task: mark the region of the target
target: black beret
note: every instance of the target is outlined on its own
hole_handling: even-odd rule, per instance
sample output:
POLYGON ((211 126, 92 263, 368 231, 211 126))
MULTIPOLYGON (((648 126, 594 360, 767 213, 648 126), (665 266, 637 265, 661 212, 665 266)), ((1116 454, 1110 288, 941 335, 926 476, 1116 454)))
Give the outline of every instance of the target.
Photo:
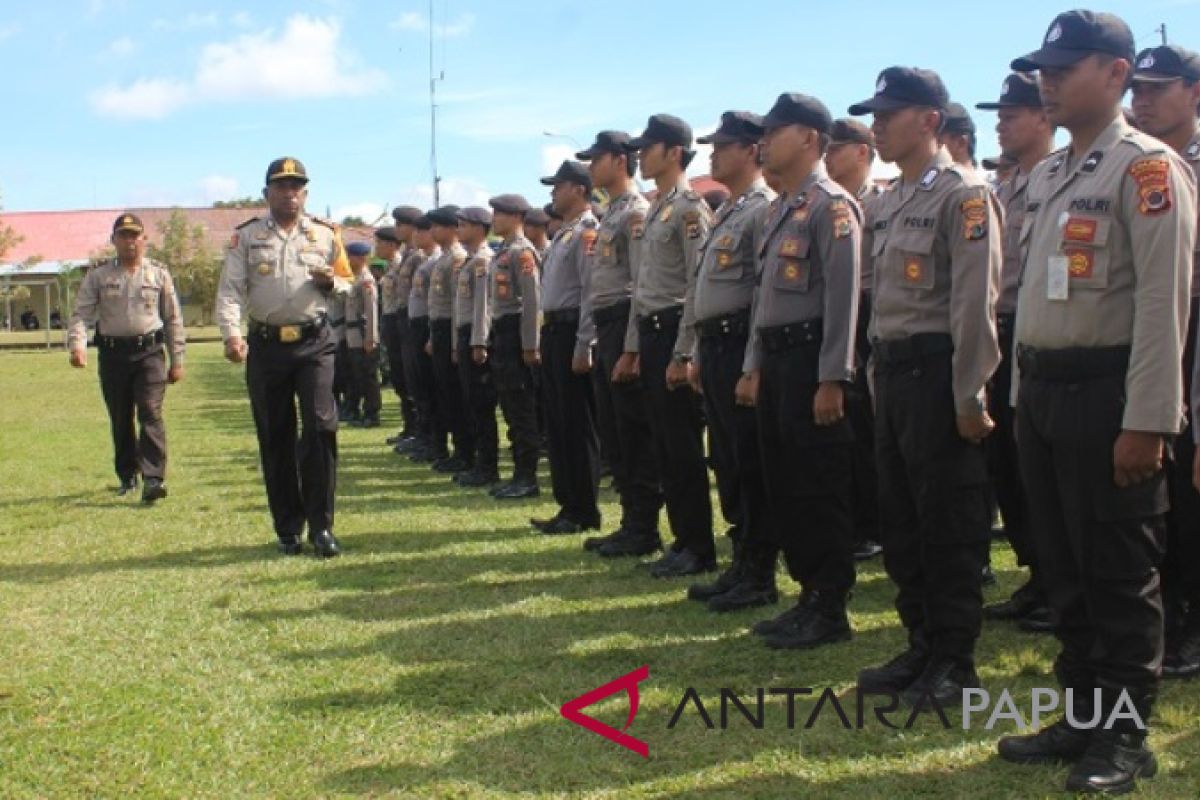
POLYGON ((432 224, 450 227, 456 227, 458 222, 457 215, 459 211, 459 207, 455 205, 445 205, 436 209, 429 211, 427 215, 432 224))
POLYGON ((489 200, 489 204, 494 211, 498 212, 519 215, 523 215, 531 209, 529 202, 522 196, 518 194, 503 194, 494 197, 489 200))
POLYGON ((1068 67, 1094 53, 1102 53, 1125 59, 1132 64, 1135 59, 1134 38, 1128 25, 1120 18, 1110 13, 1085 10, 1073 10, 1058 15, 1047 30, 1041 48, 1011 62, 1011 69, 1022 72, 1032 72, 1044 67, 1068 67))
POLYGON ((462 208, 457 214, 459 221, 471 223, 486 227, 490 226, 492 222, 492 216, 491 212, 484 208, 476 206, 462 208))
POLYGON ((849 112, 853 117, 879 111, 894 110, 907 107, 920 106, 944 109, 949 102, 948 93, 939 75, 931 70, 896 66, 883 70, 877 80, 874 96, 850 107, 849 112))
POLYGON ((391 213, 393 218, 397 224, 415 224, 416 220, 424 213, 418 208, 411 206, 396 206, 391 213))
POLYGON ((419 230, 430 230, 432 226, 432 222, 429 217, 428 213, 424 213, 413 222, 414 227, 419 230))
POLYGON ((550 217, 544 209, 540 208, 534 208, 525 214, 524 222, 526 226, 532 225, 540 227, 546 227, 550 221, 550 217))
POLYGON ((368 256, 372 251, 372 247, 370 243, 363 241, 354 241, 347 244, 345 247, 347 254, 353 256, 368 256))
POLYGON ((398 244, 402 242, 392 226, 377 228, 374 232, 375 238, 381 240, 398 244))

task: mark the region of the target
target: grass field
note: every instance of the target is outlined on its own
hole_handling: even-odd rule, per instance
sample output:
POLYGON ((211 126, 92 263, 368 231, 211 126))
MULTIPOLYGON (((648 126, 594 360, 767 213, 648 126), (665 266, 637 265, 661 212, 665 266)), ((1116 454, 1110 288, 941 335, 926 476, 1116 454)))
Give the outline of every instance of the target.
MULTIPOLYGON (((0 797, 374 797, 940 798, 1060 796, 1066 769, 1014 767, 994 758, 994 740, 1015 726, 946 729, 926 715, 910 730, 890 730, 868 718, 864 730, 845 730, 832 712, 802 730, 812 700, 799 703, 797 728, 788 731, 780 698, 770 700, 763 730, 733 717, 727 730, 707 730, 691 707, 672 730, 666 726, 686 687, 695 687, 716 720, 720 686, 748 695, 757 687, 850 687, 858 667, 887 659, 903 645, 880 562, 863 567, 851 609, 858 635, 851 642, 807 654, 768 651, 746 629, 770 610, 715 616, 683 598, 684 582, 655 582, 633 561, 606 562, 582 552, 578 537, 531 536, 526 519, 553 511, 549 499, 503 506, 390 454, 381 441, 396 423, 391 398, 385 430, 342 432, 337 531, 347 554, 330 562, 278 556, 274 551, 241 373, 210 343, 192 348, 186 382, 168 391, 167 414, 172 453, 170 497, 152 510, 114 497, 110 445, 94 367, 71 371, 62 352, 0 354, 0 786, 0 797), (630 734, 650 743, 646 760, 560 718, 562 702, 646 664, 651 669, 630 734)), ((1145 798, 1200 797, 1200 686, 1199 682, 1164 686, 1153 741, 1163 772, 1142 784, 1145 798)), ((1053 686, 1047 677, 1054 641, 991 624, 979 644, 980 675, 994 693, 1007 686, 1025 709, 1033 686, 1053 686)), ((1004 597, 1021 579, 1005 546, 993 554, 1000 582, 988 598, 1004 597)), ((620 728, 627 708, 622 693, 589 710, 620 728)), ((605 494, 606 524, 617 517, 611 492, 605 494)))

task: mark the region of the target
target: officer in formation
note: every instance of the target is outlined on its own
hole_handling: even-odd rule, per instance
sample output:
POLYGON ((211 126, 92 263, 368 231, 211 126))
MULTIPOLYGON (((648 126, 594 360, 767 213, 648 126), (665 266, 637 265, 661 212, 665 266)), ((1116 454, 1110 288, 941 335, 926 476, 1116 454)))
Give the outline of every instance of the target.
POLYGON ((410 244, 413 234, 412 223, 420 213, 419 209, 401 207, 393 211, 395 225, 378 228, 375 232, 376 254, 388 264, 379 282, 380 306, 380 338, 386 351, 390 384, 400 403, 402 428, 389 443, 393 445, 415 433, 415 405, 404 371, 404 353, 408 322, 407 306, 411 285, 411 274, 403 272, 411 248, 410 244))
POLYGON ((337 462, 337 410, 333 395, 334 361, 337 343, 326 313, 330 295, 343 295, 350 289, 348 264, 339 233, 332 223, 305 214, 308 177, 302 162, 291 157, 273 160, 266 171, 267 215, 253 218, 239 225, 229 243, 216 297, 216 316, 225 344, 225 357, 233 363, 246 363, 246 380, 256 429, 268 502, 281 552, 290 555, 302 553, 301 536, 307 524, 309 541, 319 557, 337 556, 341 548, 333 532, 337 462), (302 429, 297 438, 297 405, 302 429), (243 319, 248 319, 248 330, 243 334, 243 319))
POLYGON ((350 289, 347 293, 344 305, 345 320, 344 327, 354 402, 361 403, 361 408, 354 404, 351 409, 355 418, 350 424, 357 427, 374 428, 379 426, 379 414, 381 407, 381 394, 379 378, 379 334, 378 294, 375 279, 366 264, 372 250, 368 242, 352 242, 346 249, 352 276, 350 289))
POLYGON ((464 487, 490 487, 499 482, 498 463, 498 434, 496 418, 498 399, 486 356, 486 341, 476 335, 487 330, 489 309, 488 274, 493 252, 486 242, 492 222, 492 214, 487 208, 469 206, 458 213, 460 238, 466 250, 467 260, 459 272, 455 290, 454 321, 457 364, 469 418, 476 444, 476 458, 472 469, 454 475, 455 482, 464 487))
POLYGON ((433 238, 432 222, 427 214, 423 214, 413 222, 413 253, 406 259, 405 274, 410 275, 409 312, 409 324, 404 351, 406 378, 413 388, 414 404, 416 408, 417 429, 414 435, 395 444, 395 452, 408 458, 415 463, 435 463, 447 456, 446 429, 438 403, 434 382, 432 359, 426 347, 430 339, 430 325, 428 307, 431 270, 441 254, 441 248, 433 238))
POLYGON ((167 443, 163 415, 163 403, 167 384, 183 380, 185 337, 179 303, 169 271, 145 257, 147 239, 141 219, 129 212, 120 215, 113 223, 111 241, 117 257, 89 270, 78 290, 75 309, 68 327, 67 347, 71 366, 83 369, 87 364, 87 328, 94 326, 99 359, 100 384, 110 420, 115 459, 114 464, 119 481, 118 495, 123 497, 136 490, 139 474, 143 481, 141 500, 149 505, 166 496, 167 443))

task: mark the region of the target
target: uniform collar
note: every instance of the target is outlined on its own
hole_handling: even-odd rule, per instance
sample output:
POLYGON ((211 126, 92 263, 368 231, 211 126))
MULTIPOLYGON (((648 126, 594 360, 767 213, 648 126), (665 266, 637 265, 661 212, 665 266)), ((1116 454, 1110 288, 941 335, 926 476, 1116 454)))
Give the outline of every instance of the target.
POLYGON ((731 197, 723 202, 716 212, 718 223, 734 212, 741 209, 751 197, 757 195, 766 196, 767 188, 765 181, 760 175, 736 198, 731 197))
POLYGON ((1200 160, 1200 120, 1198 120, 1196 129, 1188 145, 1186 146, 1182 155, 1186 159, 1190 161, 1196 161, 1200 160))
POLYGON ((806 201, 809 190, 819 182, 828 178, 828 174, 822 161, 818 161, 814 167, 813 171, 807 176, 803 180, 795 193, 789 196, 789 204, 793 206, 799 205, 806 201))
POLYGON ((1063 178, 1069 178, 1082 174, 1086 175, 1094 172, 1106 153, 1119 141, 1135 131, 1119 113, 1110 124, 1096 138, 1087 152, 1076 152, 1070 147, 1063 151, 1059 158, 1063 161, 1056 166, 1052 165, 1051 172, 1063 178), (1064 169, 1068 160, 1072 162, 1069 174, 1064 169))

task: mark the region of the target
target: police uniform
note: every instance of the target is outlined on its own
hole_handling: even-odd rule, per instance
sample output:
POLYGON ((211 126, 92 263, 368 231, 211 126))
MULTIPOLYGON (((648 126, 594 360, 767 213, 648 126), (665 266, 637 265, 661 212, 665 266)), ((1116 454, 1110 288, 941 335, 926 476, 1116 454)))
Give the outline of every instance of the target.
MULTIPOLYGON (((602 451, 608 463, 621 504, 621 519, 617 530, 608 536, 587 539, 584 546, 606 557, 647 554, 659 549, 658 516, 663 502, 643 379, 615 384, 611 375, 624 349, 630 321, 633 266, 650 203, 633 188, 611 200, 601 222, 591 269, 585 272, 586 285, 581 306, 581 325, 595 328, 596 341, 593 376, 602 451)), ((603 154, 623 154, 630 137, 622 131, 600 131, 591 147, 576 154, 581 161, 589 161, 603 154)))
MULTIPOLYGON (((364 266, 354 279, 345 301, 345 336, 349 357, 355 396, 362 400, 361 423, 363 427, 378 427, 381 404, 381 395, 378 371, 380 334, 376 283, 369 269, 364 266)), ((353 254, 356 246, 369 253, 370 246, 363 242, 357 242, 349 246, 348 251, 353 254)))
MULTIPOLYGON (((978 685, 973 652, 980 629, 982 593, 979 576, 985 563, 989 528, 987 474, 982 446, 959 435, 957 417, 978 417, 984 413, 985 385, 999 361, 994 308, 1001 264, 1000 213, 993 194, 978 173, 954 163, 945 148, 938 148, 918 179, 894 183, 876 204, 870 252, 874 261, 873 316, 870 326, 876 410, 876 446, 885 566, 898 588, 896 607, 909 635, 909 650, 881 668, 861 671, 859 681, 864 688, 902 691, 905 702, 916 703, 925 693, 951 703, 961 698, 962 688, 978 685)), ((885 70, 878 79, 875 97, 851 107, 851 115, 911 106, 944 109, 948 99, 940 78, 931 71, 896 67, 885 70)))
MULTIPOLYGON (((473 471, 456 476, 456 482, 466 487, 491 485, 498 481, 498 434, 496 414, 498 400, 489 365, 474 363, 472 347, 486 347, 486 338, 476 337, 475 330, 487 330, 488 300, 487 279, 492 249, 485 242, 473 251, 467 251, 467 260, 457 274, 454 307, 455 339, 459 374, 476 444, 476 457, 473 471)), ((460 221, 488 227, 491 223, 491 214, 486 208, 470 207, 459 212, 460 221)))
MULTIPOLYGON (((145 258, 129 271, 116 258, 89 270, 78 290, 75 309, 68 327, 68 351, 83 351, 86 346, 86 328, 95 324, 101 388, 109 415, 115 457, 114 464, 123 495, 134 488, 139 473, 144 480, 143 501, 151 502, 165 495, 164 481, 168 457, 162 409, 168 378, 168 360, 171 368, 182 367, 185 347, 185 336, 179 304, 170 274, 165 268, 145 258), (135 412, 140 431, 135 434, 134 422, 135 412)), ((113 226, 114 235, 120 231, 144 232, 141 220, 131 213, 119 215, 113 226)))
POLYGON ((356 396, 345 338, 345 295, 341 293, 331 293, 326 302, 326 313, 335 345, 333 391, 340 420, 348 421, 354 417, 349 408, 358 406, 359 400, 356 396))
MULTIPOLYGON (((706 602, 711 611, 729 611, 776 602, 775 563, 778 548, 769 530, 765 485, 758 441, 758 427, 754 409, 736 404, 736 386, 743 373, 743 362, 751 325, 750 315, 758 273, 758 254, 773 193, 758 175, 737 197, 729 197, 719 206, 702 251, 699 266, 686 301, 694 318, 697 341, 696 357, 708 431, 710 456, 723 515, 730 524, 734 561, 713 583, 690 586, 688 597, 706 602)), ((699 138, 698 143, 756 145, 763 135, 762 117, 747 111, 726 111, 713 135, 699 138)))
MULTIPOLYGON (((467 260, 467 252, 456 239, 433 264, 431 269, 428 305, 434 379, 438 408, 454 446, 454 454, 433 463, 435 471, 455 473, 470 470, 474 464, 475 444, 472 432, 473 427, 465 405, 458 369, 453 362, 454 341, 453 318, 454 293, 459 270, 467 260)), ((430 219, 436 225, 457 227, 458 206, 444 206, 430 212, 430 219)))
MULTIPOLYGON (((559 509, 554 519, 533 522, 543 533, 574 533, 583 529, 600 528, 601 516, 598 504, 599 468, 599 443, 596 429, 594 388, 589 374, 580 375, 573 372, 573 359, 589 358, 595 335, 594 320, 582 318, 583 295, 599 239, 599 223, 589 206, 575 219, 566 220, 548 247, 542 271, 541 381, 553 494, 559 509)), ((592 183, 586 167, 578 161, 564 161, 554 176, 541 179, 544 185, 569 183, 581 186, 590 194, 592 183)))
MULTIPOLYGON (((1142 720, 1149 720, 1163 655, 1163 613, 1158 568, 1163 552, 1168 495, 1165 471, 1122 489, 1114 483, 1114 444, 1124 430, 1162 435, 1166 440, 1178 434, 1183 416, 1181 363, 1196 222, 1195 179, 1186 163, 1165 144, 1132 128, 1117 114, 1085 151, 1060 150, 1034 168, 1026 190, 1026 218, 1020 235, 1024 258, 1016 319, 1017 435, 1033 533, 1062 649, 1055 662, 1055 677, 1074 691, 1076 704, 1092 708, 1093 689, 1100 689, 1100 717, 1107 720, 1125 690, 1142 720)), ((1125 771, 1131 784, 1139 771, 1153 774, 1153 757, 1143 745, 1145 735, 1128 718, 1094 732, 1056 725, 1078 762, 1068 778, 1067 789, 1094 789, 1125 771)), ((1024 71, 1041 64, 1069 64, 1098 51, 1133 61, 1133 39, 1126 24, 1112 15, 1072 12, 1058 16, 1044 39, 1043 48, 1013 62, 1013 69, 1024 71)), ((999 743, 1002 756, 1035 742, 1039 737, 1017 737, 999 743)))
MULTIPOLYGON (((433 462, 447 457, 447 428, 442 409, 437 398, 432 359, 424 347, 430 340, 430 322, 428 308, 432 270, 443 252, 436 244, 428 254, 418 250, 414 257, 412 271, 412 286, 409 299, 410 345, 411 360, 409 366, 419 422, 419 440, 409 454, 412 461, 433 462)), ((417 227, 427 229, 431 224, 426 214, 417 223, 417 227)))
MULTIPOLYGON (((227 250, 216 299, 216 317, 225 341, 239 337, 243 314, 249 318, 246 378, 257 432, 264 479, 275 531, 285 552, 298 552, 300 532, 307 522, 310 538, 320 555, 336 555, 339 549, 332 533, 337 463, 337 411, 332 392, 336 342, 326 316, 328 294, 346 292, 348 269, 340 235, 333 224, 301 213, 291 230, 281 229, 270 215, 250 219, 236 228, 227 250), (311 280, 311 271, 334 270, 334 289, 323 289, 311 280), (297 442, 296 416, 297 401, 302 429, 297 442)), ((302 163, 287 157, 271 163, 267 171, 266 184, 279 180, 308 180, 302 163)))
MULTIPOLYGON (((529 240, 522 233, 507 237, 490 263, 488 280, 490 317, 486 331, 477 334, 489 336, 490 345, 489 359, 500 406, 505 420, 514 463, 513 479, 493 490, 493 496, 504 499, 516 499, 538 495, 537 472, 539 453, 539 437, 533 393, 533 373, 523 360, 523 352, 539 350, 539 328, 538 315, 540 302, 539 257, 529 240)), ((494 212, 525 214, 530 207, 527 201, 518 195, 501 195, 488 200, 494 212)))
MULTIPOLYGON (((381 228, 376 231, 376 238, 400 243, 400 247, 379 282, 381 314, 380 325, 380 336, 385 346, 391 386, 400 401, 402 429, 395 441, 416 434, 415 405, 408 383, 404 365, 408 319, 407 312, 408 296, 411 289, 411 274, 403 274, 407 257, 413 249, 400 240, 393 228, 381 228)), ((398 224, 412 225, 420 211, 411 208, 412 216, 405 216, 399 207, 392 212, 398 224)))
MULTIPOLYGON (((633 269, 632 312, 625 345, 626 352, 640 354, 640 374, 645 386, 654 445, 668 515, 675 538, 670 550, 652 570, 652 574, 664 577, 711 571, 715 566, 711 502, 703 442, 703 423, 700 398, 690 387, 668 388, 665 374, 670 363, 690 360, 694 353, 695 325, 683 302, 700 260, 700 249, 711 225, 711 212, 698 193, 688 188, 686 177, 681 174, 677 185, 660 192, 650 206, 639 239, 638 256, 633 269)), ((658 143, 690 149, 692 142, 691 127, 669 114, 651 116, 644 134, 626 144, 627 149, 634 152, 658 143)))

